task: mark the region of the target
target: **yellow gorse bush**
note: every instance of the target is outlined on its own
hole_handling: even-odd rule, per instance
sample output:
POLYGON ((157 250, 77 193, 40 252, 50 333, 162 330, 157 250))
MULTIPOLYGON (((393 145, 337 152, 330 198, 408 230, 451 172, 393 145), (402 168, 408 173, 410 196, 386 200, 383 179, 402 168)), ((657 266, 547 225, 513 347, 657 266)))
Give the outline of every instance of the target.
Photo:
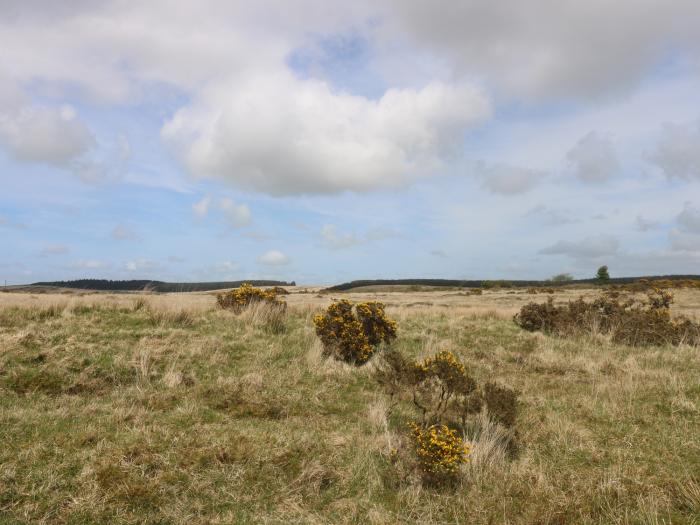
POLYGON ((465 419, 467 414, 478 411, 481 406, 480 400, 475 396, 477 388, 476 381, 469 375, 465 366, 452 352, 445 350, 414 364, 414 391, 412 396, 414 405, 422 411, 423 422, 439 422, 450 409, 458 411, 460 419, 465 419))
POLYGON ((457 474, 461 465, 468 462, 468 456, 470 452, 470 447, 458 434, 456 430, 452 430, 447 425, 439 424, 424 428, 412 421, 409 425, 412 431, 416 453, 421 467, 425 474, 434 476, 451 475, 457 474))
POLYGON ((443 350, 433 356, 428 357, 415 365, 421 375, 435 375, 447 382, 452 382, 460 380, 466 376, 466 368, 456 356, 451 351, 443 350))
POLYGON ((239 288, 223 293, 217 295, 217 303, 220 308, 230 310, 239 315, 247 306, 253 303, 264 302, 274 305, 281 305, 285 304, 277 298, 277 291, 274 289, 265 290, 254 287, 248 283, 243 283, 239 288))
POLYGON ((362 364, 368 361, 381 343, 390 343, 396 336, 396 322, 386 317, 383 304, 378 302, 359 303, 353 307, 353 303, 344 299, 335 302, 329 306, 325 313, 316 315, 313 320, 316 332, 323 345, 325 353, 347 362, 362 364))

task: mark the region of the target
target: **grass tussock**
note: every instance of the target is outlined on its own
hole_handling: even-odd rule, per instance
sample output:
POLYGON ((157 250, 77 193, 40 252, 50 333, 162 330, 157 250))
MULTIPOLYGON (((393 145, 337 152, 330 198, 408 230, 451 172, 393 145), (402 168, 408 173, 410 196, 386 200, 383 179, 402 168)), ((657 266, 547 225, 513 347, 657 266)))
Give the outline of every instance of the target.
MULTIPOLYGON (((631 346, 599 331, 557 337, 522 330, 508 318, 533 296, 489 290, 481 296, 430 294, 357 294, 355 301, 381 300, 399 326, 390 348, 361 367, 325 357, 312 317, 330 298, 288 294, 282 330, 266 329, 268 312, 244 309, 238 316, 217 308, 212 295, 150 295, 141 302, 130 294, 78 297, 3 294, 0 316, 0 523, 402 523, 621 524, 654 523, 695 524, 700 513, 700 352, 688 344, 631 346), (423 435, 435 426, 437 446, 425 441, 427 456, 418 454, 409 421, 415 421, 423 435), (424 474, 429 465, 457 465, 449 483, 432 483, 424 474), (377 382, 395 354, 399 373, 377 382)), ((668 314, 697 314, 700 296, 691 288, 676 291, 668 314)), ((556 307, 577 297, 565 290, 554 295, 556 307)), ((591 302, 598 292, 579 291, 591 302)))

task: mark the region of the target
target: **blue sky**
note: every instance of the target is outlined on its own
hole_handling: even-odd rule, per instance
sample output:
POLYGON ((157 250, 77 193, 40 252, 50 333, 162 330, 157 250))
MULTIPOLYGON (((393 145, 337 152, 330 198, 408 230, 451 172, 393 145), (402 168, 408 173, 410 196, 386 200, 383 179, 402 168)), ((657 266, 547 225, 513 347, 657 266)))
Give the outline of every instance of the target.
POLYGON ((258 2, 149 2, 142 6, 107 0, 100 2, 6 2, 0 14, 0 184, 0 278, 15 283, 78 278, 145 279, 188 281, 276 278, 314 285, 360 278, 544 278, 563 272, 587 278, 603 263, 616 275, 700 273, 700 38, 696 29, 700 4, 686 0, 566 3, 469 0, 465 2, 258 2))

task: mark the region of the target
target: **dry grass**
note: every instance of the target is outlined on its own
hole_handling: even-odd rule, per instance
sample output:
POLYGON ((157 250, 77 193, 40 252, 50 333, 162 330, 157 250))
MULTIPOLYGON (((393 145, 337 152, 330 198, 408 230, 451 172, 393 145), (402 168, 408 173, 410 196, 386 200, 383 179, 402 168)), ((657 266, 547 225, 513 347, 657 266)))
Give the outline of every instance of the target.
MULTIPOLYGON (((269 327, 270 312, 250 311, 238 316, 217 310, 210 294, 117 294, 59 295, 1 294, 0 302, 0 523, 452 523, 575 524, 700 523, 700 350, 686 346, 638 348, 616 345, 596 334, 568 340, 523 332, 509 319, 524 303, 548 297, 494 290, 478 296, 436 291, 432 292, 342 294, 354 300, 380 300, 388 304, 387 314, 399 321, 396 348, 418 360, 445 348, 459 356, 479 382, 494 380, 521 391, 521 409, 516 423, 521 447, 515 459, 507 456, 502 429, 483 418, 468 436, 474 446, 460 486, 441 490, 426 488, 406 466, 391 460, 406 435, 401 409, 393 409, 373 378, 374 363, 358 368, 323 358, 311 321, 312 313, 332 299, 315 293, 291 294, 280 330, 269 327)), ((699 318, 700 292, 685 289, 676 293, 675 311, 699 318)), ((558 301, 577 297, 574 291, 555 295, 558 301)))

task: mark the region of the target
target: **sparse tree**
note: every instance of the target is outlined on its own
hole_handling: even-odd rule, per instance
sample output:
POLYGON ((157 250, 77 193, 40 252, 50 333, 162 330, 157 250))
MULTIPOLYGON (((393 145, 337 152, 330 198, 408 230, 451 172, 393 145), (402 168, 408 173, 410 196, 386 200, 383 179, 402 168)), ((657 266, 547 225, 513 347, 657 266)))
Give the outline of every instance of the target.
POLYGON ((602 265, 604 266, 599 267, 597 271, 596 278, 600 284, 604 284, 608 282, 610 279, 610 277, 607 265, 602 265))

